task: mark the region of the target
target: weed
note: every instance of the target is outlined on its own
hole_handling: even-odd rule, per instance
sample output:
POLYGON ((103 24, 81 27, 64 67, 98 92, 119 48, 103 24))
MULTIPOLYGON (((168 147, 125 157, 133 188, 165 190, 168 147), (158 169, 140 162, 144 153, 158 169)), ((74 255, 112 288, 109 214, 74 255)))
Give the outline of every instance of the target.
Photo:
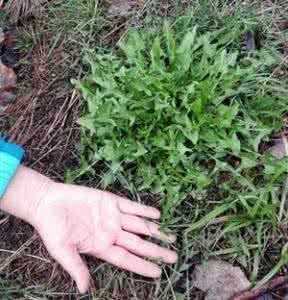
POLYGON ((15 285, 12 287, 10 282, 5 281, 1 279, 0 282, 0 295, 1 299, 5 299, 9 300, 16 299, 15 297, 23 297, 24 295, 24 290, 19 287, 15 286, 15 285))
MULTIPOLYGON (((281 61, 275 49, 262 48, 251 55, 241 48, 243 33, 248 30, 263 30, 255 22, 254 17, 247 17, 242 23, 240 19, 235 20, 235 29, 231 32, 226 25, 222 29, 212 23, 207 31, 193 19, 193 13, 176 20, 170 25, 166 22, 160 31, 157 26, 131 29, 119 44, 119 50, 105 54, 89 50, 85 60, 90 69, 90 74, 76 83, 87 105, 79 122, 82 127, 81 157, 82 173, 93 174, 93 166, 100 161, 106 165, 106 172, 101 181, 104 187, 119 182, 131 191, 161 194, 164 220, 174 228, 184 229, 185 241, 194 241, 194 245, 184 244, 192 253, 196 249, 206 255, 225 254, 235 258, 251 272, 251 281, 255 280, 260 274, 258 262, 262 259, 271 231, 279 225, 277 219, 283 183, 287 174, 288 159, 277 161, 268 154, 260 150, 262 144, 269 141, 272 133, 281 130, 283 114, 287 111, 286 86, 272 75, 275 67, 281 61), (211 236, 201 244, 204 228, 211 236)), ((221 24, 225 24, 224 17, 221 24)))
POLYGON ((81 56, 83 50, 88 47, 101 47, 101 32, 110 29, 112 25, 110 20, 103 13, 103 6, 101 6, 99 0, 73 0, 69 1, 63 2, 62 1, 55 5, 51 6, 49 13, 49 20, 48 25, 50 30, 57 32, 54 38, 56 43, 65 40, 66 51, 74 54, 73 47, 77 46, 77 57, 81 56))
POLYGON ((17 36, 17 42, 15 46, 15 49, 21 53, 25 53, 25 54, 29 53, 34 46, 36 42, 37 39, 37 41, 41 40, 42 36, 41 32, 37 33, 36 34, 32 28, 29 28, 25 30, 22 30, 21 35, 20 34, 18 38, 17 36))
MULTIPOLYGON (((134 184, 137 190, 159 193, 163 196, 162 205, 165 217, 171 216, 178 205, 194 191, 199 192, 216 185, 227 195, 229 204, 238 192, 243 192, 239 202, 251 215, 249 203, 258 198, 259 189, 254 186, 259 177, 253 178, 253 168, 263 166, 263 160, 258 153, 259 143, 269 136, 273 130, 279 130, 281 123, 281 113, 285 111, 285 105, 282 92, 270 95, 278 86, 276 80, 269 80, 268 66, 276 62, 276 58, 267 52, 260 53, 254 58, 241 58, 239 52, 229 50, 229 46, 236 36, 239 40, 240 32, 226 33, 221 30, 201 34, 197 34, 197 27, 185 33, 181 41, 177 40, 170 26, 166 23, 161 34, 132 31, 125 40, 120 43, 122 53, 118 55, 102 55, 90 53, 86 58, 91 68, 91 75, 77 85, 88 104, 87 113, 81 118, 80 123, 85 130, 84 153, 89 164, 96 160, 105 161, 109 166, 110 171, 104 179, 106 185, 110 184, 121 175, 134 184), (225 171, 229 176, 225 183, 221 182, 221 176, 225 171), (271 109, 277 105, 277 113, 271 109), (245 191, 249 194, 246 200, 245 191)), ((250 217, 254 218, 259 211, 258 206, 250 217)))

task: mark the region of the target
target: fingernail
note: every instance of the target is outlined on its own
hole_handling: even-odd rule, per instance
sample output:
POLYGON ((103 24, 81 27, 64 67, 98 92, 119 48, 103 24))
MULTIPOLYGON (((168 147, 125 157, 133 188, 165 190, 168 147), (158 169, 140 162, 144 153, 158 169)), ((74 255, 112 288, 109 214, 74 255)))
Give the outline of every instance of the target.
POLYGON ((160 232, 160 239, 167 242, 172 243, 174 243, 176 240, 176 236, 171 234, 172 235, 168 234, 167 234, 160 232))
POLYGON ((89 281, 85 281, 81 282, 77 282, 77 286, 80 294, 84 294, 88 291, 89 285, 89 281))
POLYGON ((170 263, 174 264, 175 263, 178 261, 178 256, 174 251, 171 255, 171 258, 170 263))
POLYGON ((160 219, 161 215, 160 211, 158 209, 154 208, 153 211, 154 216, 152 216, 156 219, 160 219))
POLYGON ((175 243, 177 239, 176 235, 168 235, 168 238, 171 243, 175 243))

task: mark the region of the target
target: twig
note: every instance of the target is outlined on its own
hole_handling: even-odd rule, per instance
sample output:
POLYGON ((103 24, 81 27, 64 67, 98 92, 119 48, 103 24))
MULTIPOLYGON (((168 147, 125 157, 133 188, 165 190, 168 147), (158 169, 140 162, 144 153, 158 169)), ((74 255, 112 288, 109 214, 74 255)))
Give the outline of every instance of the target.
POLYGON ((238 293, 228 300, 255 300, 261 296, 278 288, 288 285, 288 276, 279 276, 261 287, 257 290, 253 291, 246 291, 238 293))
POLYGON ((288 188, 288 177, 287 175, 285 182, 281 198, 280 208, 278 218, 278 222, 280 223, 282 219, 284 211, 285 205, 287 200, 288 188))
POLYGON ((286 136, 282 133, 281 137, 282 139, 285 150, 285 153, 287 157, 288 155, 288 142, 286 136))
MULTIPOLYGON (((51 263, 51 260, 35 255, 27 254, 22 254, 23 256, 32 258, 42 261, 46 263, 51 263)), ((0 249, 0 252, 5 253, 7 253, 15 255, 17 251, 15 251, 4 249, 0 249)))
POLYGON ((13 252, 13 254, 6 259, 1 265, 0 268, 0 272, 1 272, 15 259, 29 246, 37 239, 37 235, 35 233, 31 238, 24 243, 18 250, 13 252))
MULTIPOLYGON (((285 182, 281 198, 280 211, 279 209, 278 222, 280 223, 282 219, 286 202, 287 201, 288 185, 288 177, 287 175, 285 182)), ((288 144, 286 136, 283 133, 281 136, 285 151, 285 156, 288 156, 288 144)))

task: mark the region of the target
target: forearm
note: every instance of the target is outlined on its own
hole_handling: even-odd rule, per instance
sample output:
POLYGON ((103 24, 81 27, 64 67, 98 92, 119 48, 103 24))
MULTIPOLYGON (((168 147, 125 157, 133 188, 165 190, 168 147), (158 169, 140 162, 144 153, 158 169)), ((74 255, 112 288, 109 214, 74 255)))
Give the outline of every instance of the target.
POLYGON ((46 193, 51 180, 44 176, 34 171, 23 166, 20 166, 17 171, 15 175, 9 185, 3 197, 0 201, 0 209, 6 212, 22 219, 30 223, 33 218, 33 214, 37 207, 39 203, 46 193))

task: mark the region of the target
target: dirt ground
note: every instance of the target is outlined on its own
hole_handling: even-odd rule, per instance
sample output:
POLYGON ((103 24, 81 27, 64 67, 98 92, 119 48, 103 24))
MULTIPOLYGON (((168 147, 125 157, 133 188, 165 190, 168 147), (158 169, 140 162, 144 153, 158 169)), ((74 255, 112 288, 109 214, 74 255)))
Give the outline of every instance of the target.
MULTIPOLYGON (((0 131, 8 135, 11 141, 25 146, 26 152, 25 164, 30 167, 58 181, 64 181, 65 169, 72 169, 78 165, 77 151, 80 140, 80 134, 77 122, 80 111, 80 101, 69 80, 77 75, 67 62, 67 56, 64 45, 61 41, 51 50, 50 46, 54 36, 46 27, 47 16, 48 10, 44 10, 38 17, 28 17, 16 23, 9 21, 4 25, 9 42, 2 50, 2 58, 6 59, 14 69, 17 75, 17 101, 8 106, 5 111, 0 114, 0 131), (18 39, 28 32, 32 39, 31 47, 27 52, 14 50, 18 39), (39 37, 36 32, 42 32, 39 37)), ((156 288, 154 283, 150 285, 149 280, 145 282, 136 276, 133 278, 127 274, 90 258, 86 258, 92 274, 101 268, 101 273, 95 275, 89 293, 84 297, 77 294, 76 287, 71 279, 51 258, 42 243, 37 233, 31 226, 14 217, 1 214, 0 223, 0 279, 9 282, 7 290, 22 286, 25 297, 11 291, 10 299, 114 299, 121 300, 134 299, 135 294, 140 299, 152 299, 156 288)), ((118 32, 113 32, 107 35, 107 43, 111 42, 118 32)), ((93 180, 84 184, 95 186, 93 180)))
MULTIPOLYGON (((79 130, 76 124, 79 111, 79 97, 71 91, 70 87, 67 83, 67 74, 59 74, 54 78, 48 68, 47 55, 48 48, 46 42, 49 37, 44 36, 39 42, 35 41, 31 53, 25 54, 28 62, 25 66, 15 63, 18 80, 17 89, 17 102, 9 106, 1 116, 3 131, 8 134, 11 140, 25 146, 27 153, 24 163, 56 180, 63 181, 65 169, 77 164, 77 159, 75 153, 77 144, 79 140, 79 130)), ((44 285, 49 294, 56 289, 58 293, 63 292, 67 295, 75 289, 71 280, 50 258, 45 248, 33 228, 27 224, 11 216, 2 215, 0 233, 0 261, 1 277, 15 285, 22 285, 35 287, 44 285)), ((17 40, 17 37, 25 27, 21 26, 16 29, 8 29, 8 34, 17 40)), ((53 297, 53 299, 69 299, 65 296, 53 297)), ((57 52, 53 58, 57 60, 57 52)))
MULTIPOLYGON (((11 140, 25 146, 27 153, 25 164, 56 180, 63 181, 65 177, 65 170, 78 166, 78 151, 80 140, 80 131, 77 122, 81 109, 80 97, 74 90, 69 80, 78 76, 74 69, 68 67, 70 58, 65 51, 64 41, 60 41, 51 49, 54 33, 47 29, 48 10, 43 10, 37 18, 33 17, 28 17, 17 23, 13 22, 7 23, 7 32, 10 42, 1 55, 5 55, 6 59, 11 61, 18 77, 17 90, 17 102, 9 105, 5 111, 0 114, 0 132, 6 132, 11 140), (15 51, 16 40, 28 31, 32 38, 31 48, 28 52, 15 51), (35 34, 42 31, 41 35, 35 34)), ((0 218, 0 277, 13 286, 25 287, 24 292, 25 296, 12 296, 12 299, 102 299, 126 300, 131 299, 161 299, 154 297, 156 289, 160 289, 152 282, 146 281, 136 276, 132 277, 125 273, 87 257, 87 259, 94 281, 88 295, 84 296, 78 295, 74 284, 68 275, 49 256, 38 235, 31 226, 13 217, 2 214, 0 218)), ((119 30, 106 32, 106 42, 111 43, 125 29, 126 23, 125 16, 116 20, 119 30)), ((191 300, 204 300, 204 294, 194 289, 191 295, 191 300)), ((174 289, 180 293, 184 287, 180 279, 174 289)), ((165 15, 169 10, 169 0, 163 8, 165 15)), ((90 180, 84 183, 95 187, 96 182, 90 180)))

